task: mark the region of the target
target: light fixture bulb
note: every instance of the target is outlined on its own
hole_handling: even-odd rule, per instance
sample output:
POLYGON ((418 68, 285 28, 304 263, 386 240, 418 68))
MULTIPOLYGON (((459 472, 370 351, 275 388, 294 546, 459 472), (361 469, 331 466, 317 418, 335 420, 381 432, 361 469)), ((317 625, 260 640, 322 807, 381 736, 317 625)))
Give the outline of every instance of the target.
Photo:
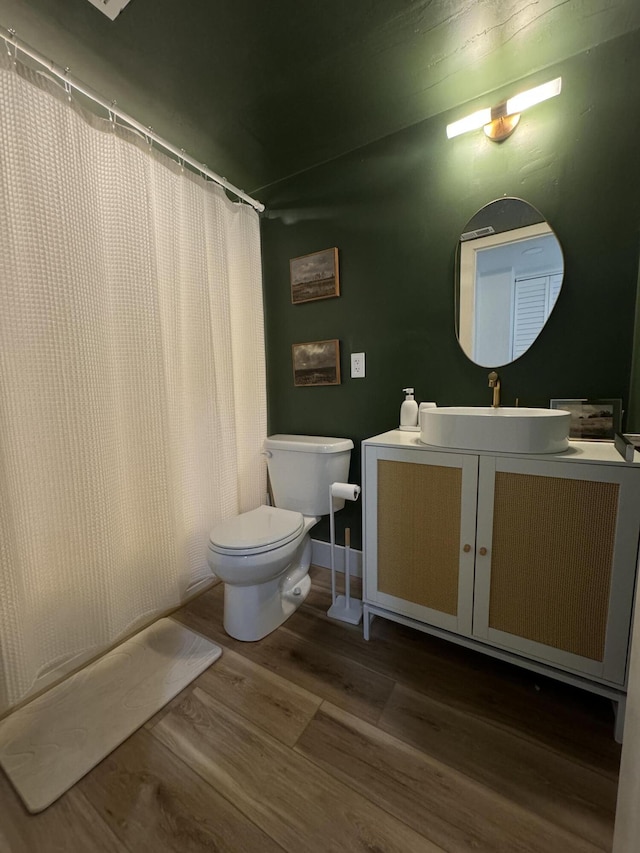
POLYGON ((481 109, 466 117, 448 125, 446 129, 448 139, 464 133, 481 128, 485 128, 485 134, 493 141, 500 142, 507 138, 516 128, 522 111, 536 104, 560 94, 562 86, 562 78, 558 77, 546 83, 521 93, 503 102, 492 108, 481 109))
POLYGON ((521 93, 507 100, 506 107, 506 111, 507 115, 519 113, 528 108, 543 101, 560 94, 562 78, 559 77, 539 86, 521 93))
POLYGON ((452 138, 463 133, 473 130, 481 128, 491 121, 491 108, 484 108, 460 120, 448 125, 446 129, 448 138, 452 138))

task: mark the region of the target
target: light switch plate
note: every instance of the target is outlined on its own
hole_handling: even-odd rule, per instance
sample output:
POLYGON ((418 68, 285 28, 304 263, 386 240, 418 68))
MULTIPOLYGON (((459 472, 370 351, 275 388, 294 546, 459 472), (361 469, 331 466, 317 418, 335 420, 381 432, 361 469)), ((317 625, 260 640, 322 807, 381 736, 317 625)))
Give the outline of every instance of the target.
POLYGON ((363 352, 351 354, 351 378, 365 378, 365 353, 363 352))

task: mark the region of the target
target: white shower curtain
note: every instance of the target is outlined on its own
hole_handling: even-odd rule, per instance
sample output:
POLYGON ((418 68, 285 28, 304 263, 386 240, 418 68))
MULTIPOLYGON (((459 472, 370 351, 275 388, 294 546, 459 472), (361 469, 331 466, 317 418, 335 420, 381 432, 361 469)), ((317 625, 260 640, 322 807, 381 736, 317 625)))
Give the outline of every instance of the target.
POLYGON ((223 191, 151 149, 133 133, 81 110, 58 86, 5 56, 0 67, 0 713, 173 606, 212 578, 205 559, 209 529, 218 519, 259 505, 266 489, 260 447, 266 426, 263 320, 258 216, 249 206, 231 203, 223 191))

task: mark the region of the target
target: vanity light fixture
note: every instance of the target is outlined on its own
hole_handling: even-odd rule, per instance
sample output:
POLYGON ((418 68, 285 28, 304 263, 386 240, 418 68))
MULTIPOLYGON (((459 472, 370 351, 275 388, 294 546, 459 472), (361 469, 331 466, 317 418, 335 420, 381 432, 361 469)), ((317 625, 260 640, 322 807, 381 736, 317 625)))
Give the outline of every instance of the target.
POLYGON ((447 138, 452 138, 463 133, 483 127, 487 137, 493 141, 502 141, 512 134, 519 122, 521 112, 538 103, 560 94, 562 78, 559 77, 546 83, 521 93, 501 103, 495 107, 481 109, 462 119, 447 125, 447 138))

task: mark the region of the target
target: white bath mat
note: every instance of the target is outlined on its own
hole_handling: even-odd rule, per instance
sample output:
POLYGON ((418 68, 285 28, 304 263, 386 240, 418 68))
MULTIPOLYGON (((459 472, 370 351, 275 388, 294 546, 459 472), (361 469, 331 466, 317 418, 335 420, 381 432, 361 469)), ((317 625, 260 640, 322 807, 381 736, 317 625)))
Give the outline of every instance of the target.
POLYGON ((222 654, 220 647, 169 618, 163 618, 0 722, 0 764, 30 812, 39 812, 52 803, 166 704, 222 654))

